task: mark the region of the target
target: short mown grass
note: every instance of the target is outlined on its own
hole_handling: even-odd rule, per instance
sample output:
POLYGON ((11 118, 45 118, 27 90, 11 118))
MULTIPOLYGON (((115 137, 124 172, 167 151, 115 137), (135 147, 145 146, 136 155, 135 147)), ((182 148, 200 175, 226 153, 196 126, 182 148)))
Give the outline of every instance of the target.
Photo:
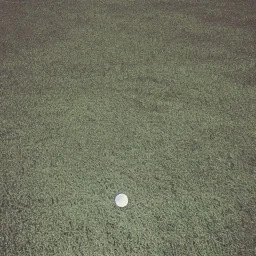
POLYGON ((83 256, 134 256, 200 256, 250 256, 256 254, 256 115, 256 79, 255 2, 248 0, 234 1, 150 0, 72 1, 0 0, 0 114, 0 161, 1 187, 0 230, 1 238, 0 255, 9 256, 83 256), (127 194, 130 203, 124 208, 117 208, 113 198, 120 192, 127 194))

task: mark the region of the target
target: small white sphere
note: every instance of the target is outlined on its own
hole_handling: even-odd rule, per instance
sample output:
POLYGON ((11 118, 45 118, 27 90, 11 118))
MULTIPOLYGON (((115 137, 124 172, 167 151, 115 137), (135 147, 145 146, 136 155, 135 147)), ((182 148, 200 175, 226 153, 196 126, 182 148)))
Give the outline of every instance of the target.
POLYGON ((117 206, 121 207, 125 207, 128 203, 128 197, 124 194, 118 194, 115 199, 115 201, 117 205, 117 206))

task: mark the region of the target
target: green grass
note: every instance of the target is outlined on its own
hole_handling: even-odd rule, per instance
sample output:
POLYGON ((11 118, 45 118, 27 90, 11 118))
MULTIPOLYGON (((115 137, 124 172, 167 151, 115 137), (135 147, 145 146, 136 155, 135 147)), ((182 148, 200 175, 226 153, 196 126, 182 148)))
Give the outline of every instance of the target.
POLYGON ((12 1, 0 0, 0 58, 0 175, 0 230, 1 238, 0 255, 9 256, 59 256, 110 256, 115 255, 144 256, 200 256, 248 256, 256 254, 256 132, 256 79, 255 2, 250 0, 232 1, 153 0, 71 1, 12 1), (124 208, 118 208, 114 202, 114 196, 120 192, 127 194, 130 203, 124 208))

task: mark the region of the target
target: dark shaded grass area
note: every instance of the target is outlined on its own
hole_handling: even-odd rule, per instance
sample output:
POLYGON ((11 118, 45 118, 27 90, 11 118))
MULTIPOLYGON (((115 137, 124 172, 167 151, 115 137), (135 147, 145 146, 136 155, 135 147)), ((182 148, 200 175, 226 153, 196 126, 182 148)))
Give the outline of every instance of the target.
POLYGON ((255 1, 107 1, 0 1, 0 52, 1 56, 0 75, 0 148, 1 174, 0 213, 1 255, 155 255, 159 256, 180 255, 255 255, 256 169, 255 109, 256 103, 255 80, 255 1), (115 206, 113 197, 121 191, 129 196, 129 205, 122 209, 115 206))

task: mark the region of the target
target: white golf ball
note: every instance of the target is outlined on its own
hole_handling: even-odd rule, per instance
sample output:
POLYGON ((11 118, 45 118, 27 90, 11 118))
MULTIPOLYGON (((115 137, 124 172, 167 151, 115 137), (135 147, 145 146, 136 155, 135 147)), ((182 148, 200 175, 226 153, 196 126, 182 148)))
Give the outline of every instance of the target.
POLYGON ((128 203, 128 197, 124 194, 118 194, 115 199, 115 201, 117 205, 117 206, 121 207, 125 207, 128 203))

